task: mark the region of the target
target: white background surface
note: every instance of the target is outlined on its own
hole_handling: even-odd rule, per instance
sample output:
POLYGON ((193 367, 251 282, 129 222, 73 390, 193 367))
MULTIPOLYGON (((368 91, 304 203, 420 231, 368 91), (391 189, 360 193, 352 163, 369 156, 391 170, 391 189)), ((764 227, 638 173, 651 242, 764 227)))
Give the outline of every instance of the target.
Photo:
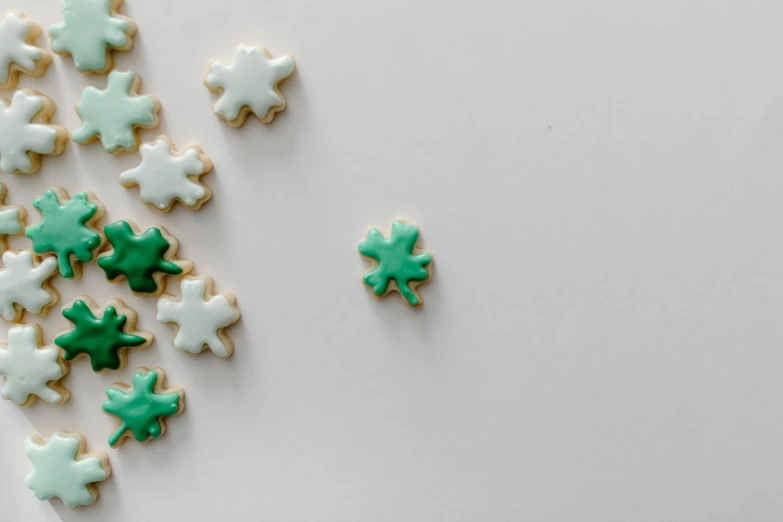
MULTIPOLYGON (((238 297, 244 319, 229 331, 237 347, 231 360, 187 356, 171 348, 172 330, 155 322, 155 300, 133 298, 126 285, 106 283, 97 264, 88 265, 83 282, 55 281, 66 303, 83 292, 102 302, 116 295, 140 311, 140 327, 157 334, 152 348, 132 353, 125 371, 96 375, 82 358, 64 381, 73 397, 65 406, 0 404, 0 502, 3 522, 185 520, 387 522, 528 521, 777 521, 783 519, 783 378, 783 39, 781 2, 720 0, 608 1, 367 1, 135 0, 125 7, 140 27, 133 53, 119 55, 118 66, 142 73, 142 92, 157 94, 163 106, 161 129, 143 132, 145 142, 164 132, 179 146, 198 141, 216 164, 206 179, 215 197, 197 214, 180 208, 161 217, 118 184, 118 173, 139 163, 136 153, 110 157, 98 144, 75 146, 28 178, 4 175, 12 202, 27 204, 50 185, 95 190, 109 209, 105 223, 130 216, 143 227, 161 223, 182 241, 181 255, 238 297), (282 88, 290 106, 268 126, 252 120, 236 131, 211 114, 212 95, 200 84, 209 58, 229 59, 238 43, 265 45, 276 55, 293 53, 299 69, 282 88), (59 429, 83 432, 92 449, 108 450, 114 471, 95 505, 70 512, 59 501, 39 502, 23 485, 29 466, 21 442, 33 430, 46 436, 59 429), (410 310, 396 294, 378 302, 359 281, 364 265, 355 249, 369 226, 387 227, 400 215, 422 226, 422 245, 435 254, 434 278, 422 288, 423 310, 410 310), (139 365, 160 366, 187 392, 187 407, 160 440, 110 449, 106 441, 115 422, 100 411, 106 385, 130 376, 139 365)), ((83 77, 68 59, 57 58, 44 79, 21 82, 57 100, 56 120, 72 130, 80 124, 72 108, 86 83, 104 86, 105 77, 83 77)), ((57 0, 19 0, 17 6, 47 26, 61 19, 57 0)), ((68 325, 57 307, 43 322, 47 342, 68 325)))

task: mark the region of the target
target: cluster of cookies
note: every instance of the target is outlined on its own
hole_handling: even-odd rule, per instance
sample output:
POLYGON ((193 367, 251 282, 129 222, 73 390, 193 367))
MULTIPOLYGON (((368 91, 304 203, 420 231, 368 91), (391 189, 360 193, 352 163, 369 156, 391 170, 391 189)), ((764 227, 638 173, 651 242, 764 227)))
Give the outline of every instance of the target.
MULTIPOLYGON (((51 281, 56 275, 79 280, 83 263, 97 262, 110 282, 126 281, 135 296, 158 296, 157 320, 175 325, 174 347, 194 355, 208 348, 219 357, 230 357, 234 346, 223 330, 240 318, 233 294, 216 292, 209 276, 187 276, 194 264, 177 258, 178 241, 160 225, 141 231, 130 219, 99 226, 106 209, 92 192, 81 192, 71 197, 62 186, 48 189, 32 203, 41 215, 41 222, 25 227, 27 213, 22 206, 2 205, 7 189, 0 183, 0 242, 4 246, 0 274, 0 317, 12 323, 20 323, 26 312, 43 317, 60 298, 51 281), (32 240, 31 250, 8 250, 6 236, 23 235, 32 240), (167 276, 180 277, 181 296, 165 295, 167 276)), ((178 151, 169 137, 161 136, 150 144, 141 144, 139 130, 158 127, 160 104, 153 96, 139 94, 141 79, 135 72, 113 70, 113 51, 131 51, 136 23, 118 13, 122 0, 63 0, 63 23, 49 27, 53 51, 72 58, 77 70, 87 74, 108 74, 105 90, 87 86, 75 108, 83 124, 72 132, 50 122, 56 107, 46 95, 25 89, 15 91, 10 102, 0 98, 0 171, 27 175, 40 169, 42 156, 62 153, 69 138, 83 145, 99 140, 105 151, 114 154, 139 150, 141 164, 119 175, 123 187, 138 187, 142 202, 161 212, 169 212, 177 202, 194 211, 211 198, 211 191, 199 179, 212 170, 212 163, 199 146, 190 144, 178 151)), ((6 344, 0 344, 0 375, 5 377, 0 396, 25 407, 39 398, 54 405, 67 401, 70 391, 61 383, 69 370, 69 363, 83 356, 97 373, 120 370, 127 364, 128 350, 149 347, 154 335, 136 328, 137 313, 119 298, 100 306, 84 295, 63 307, 62 314, 73 326, 56 337, 52 346, 43 346, 42 329, 36 324, 16 324, 9 329, 6 344)), ((220 95, 213 106, 215 114, 232 126, 240 127, 251 113, 266 124, 287 104, 278 86, 296 69, 292 56, 273 58, 267 49, 239 45, 231 63, 210 62, 203 84, 220 95)), ((96 501, 96 483, 108 478, 111 469, 106 452, 87 453, 83 435, 58 431, 46 440, 34 434, 25 441, 25 451, 34 467, 25 482, 40 500, 59 496, 70 509, 96 501)), ((115 448, 130 436, 142 443, 160 436, 166 430, 166 418, 180 413, 184 406, 184 390, 166 387, 164 370, 138 367, 130 385, 118 383, 107 388, 103 411, 119 419, 107 442, 115 448)), ((431 277, 432 254, 417 249, 419 228, 397 219, 388 237, 373 227, 359 246, 359 252, 371 262, 363 281, 378 298, 397 290, 408 304, 416 308, 423 303, 416 287, 431 277)), ((8 11, 0 20, 0 89, 15 89, 21 73, 43 76, 52 58, 48 51, 35 45, 41 26, 18 11, 8 11)))
MULTIPOLYGON (((148 347, 154 334, 136 329, 137 313, 119 298, 100 306, 85 295, 62 307, 62 315, 72 326, 55 337, 53 345, 44 346, 41 326, 21 323, 26 313, 43 317, 61 299, 52 282, 56 276, 80 280, 83 264, 96 261, 110 282, 126 282, 135 296, 157 296, 157 320, 175 326, 174 347, 196 355, 207 348, 220 358, 230 357, 234 346, 223 330, 240 318, 233 293, 215 293, 212 277, 188 275, 194 264, 177 258, 178 240, 159 225, 142 231, 129 219, 100 226, 106 208, 92 191, 69 195, 64 187, 51 187, 32 202, 42 219, 26 227, 27 213, 23 206, 4 204, 7 188, 0 182, 0 239, 3 254, 0 269, 0 316, 12 324, 0 349, 1 397, 24 407, 39 399, 55 405, 65 402, 71 394, 63 382, 73 361, 84 357, 95 372, 118 371, 126 367, 129 350, 148 347), (8 249, 8 236, 25 236, 33 243, 27 251, 8 249), (180 277, 180 296, 165 295, 167 276, 180 277)), ((42 157, 62 153, 69 139, 84 144, 99 140, 108 153, 139 151, 141 164, 119 175, 124 187, 138 186, 142 202, 163 213, 171 210, 177 202, 194 211, 211 198, 211 191, 199 179, 212 170, 212 162, 197 145, 189 145, 178 151, 165 135, 141 146, 139 130, 158 126, 160 104, 154 97, 139 94, 141 79, 135 72, 113 70, 113 51, 131 51, 136 24, 118 13, 122 0, 63 0, 63 22, 49 28, 53 51, 71 57, 78 70, 90 74, 108 73, 106 90, 86 86, 75 108, 83 124, 72 133, 50 122, 57 108, 51 99, 37 91, 17 89, 10 100, 0 99, 0 170, 8 174, 29 174, 40 170, 42 157)), ((39 499, 59 497, 70 509, 91 503, 97 499, 96 483, 109 477, 111 470, 106 452, 87 453, 83 435, 58 431, 47 440, 37 435, 30 435, 23 446, 34 468, 25 481, 39 499)), ((273 60, 266 51, 241 46, 233 64, 212 63, 205 84, 221 93, 214 111, 233 125, 239 125, 251 111, 267 122, 286 105, 277 84, 294 71, 291 57, 273 60)), ((177 387, 166 388, 164 370, 138 367, 129 386, 120 382, 107 388, 103 411, 119 419, 107 442, 115 448, 131 437, 142 443, 161 436, 166 428, 166 418, 181 413, 184 407, 184 391, 177 387)), ((21 74, 44 75, 53 55, 36 44, 42 27, 19 11, 7 11, 0 19, 0 89, 16 89, 21 74)))

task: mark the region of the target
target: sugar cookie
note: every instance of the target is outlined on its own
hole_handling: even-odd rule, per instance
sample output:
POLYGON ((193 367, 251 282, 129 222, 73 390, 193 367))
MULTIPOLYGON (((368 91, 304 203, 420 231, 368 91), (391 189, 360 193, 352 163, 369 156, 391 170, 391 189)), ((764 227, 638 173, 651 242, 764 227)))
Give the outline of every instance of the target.
POLYGON ((214 294, 214 280, 208 276, 198 276, 196 277, 186 277, 181 280, 181 296, 179 300, 170 295, 163 295, 158 301, 157 320, 163 323, 173 323, 175 327, 174 347, 189 353, 196 354, 208 348, 219 357, 229 357, 233 351, 233 343, 223 330, 240 319, 240 314, 235 304, 237 300, 233 294, 227 292, 214 294))
POLYGON ((101 90, 92 86, 85 87, 81 98, 76 106, 76 112, 82 120, 82 126, 72 133, 73 142, 88 144, 99 139, 107 152, 118 154, 127 151, 136 151, 139 146, 139 130, 143 128, 153 128, 158 126, 160 105, 155 97, 148 95, 139 95, 138 90, 141 85, 141 77, 134 72, 113 70, 108 77, 106 90, 101 90))
POLYGON ((52 60, 51 54, 43 48, 34 45, 35 40, 41 32, 41 26, 36 22, 26 17, 22 11, 12 10, 6 12, 0 22, 0 89, 13 89, 17 86, 20 73, 25 73, 32 76, 43 76, 52 60))
POLYGON ((25 480, 26 487, 30 488, 39 500, 47 500, 53 497, 59 497, 69 509, 91 504, 97 500, 98 494, 96 483, 106 479, 112 474, 107 453, 97 451, 88 453, 84 436, 76 433, 56 432, 47 441, 35 434, 28 437, 24 443, 24 451, 34 467, 25 480))
POLYGON ((33 90, 15 90, 11 101, 0 98, 0 170, 7 173, 19 173, 30 174, 40 169, 41 155, 57 155, 63 152, 69 134, 65 128, 49 123, 56 109, 56 105, 51 99, 33 90))
POLYGON ((136 330, 135 325, 137 318, 136 312, 119 299, 111 299, 104 308, 100 308, 90 297, 82 296, 62 308, 62 315, 73 324, 73 328, 55 338, 54 343, 62 349, 64 360, 71 361, 82 356, 89 358, 93 371, 98 372, 123 369, 127 362, 127 351, 131 348, 141 349, 149 346, 153 339, 153 333, 136 330))
POLYGON ((107 414, 118 417, 120 421, 108 441, 113 448, 120 445, 131 435, 139 442, 144 443, 160 437, 166 430, 166 417, 180 414, 184 408, 184 391, 180 388, 165 388, 165 373, 160 369, 150 369, 142 367, 137 369, 132 378, 132 387, 119 382, 106 389, 107 400, 102 404, 102 408, 107 414))
POLYGON ((63 187, 54 187, 49 189, 40 197, 33 200, 33 205, 42 216, 41 222, 28 226, 25 231, 25 235, 32 240, 32 248, 38 254, 51 254, 57 259, 60 275, 70 279, 80 279, 82 274, 82 264, 94 260, 105 241, 105 237, 101 231, 96 228, 96 224, 103 216, 105 212, 104 206, 93 192, 79 192, 71 199, 63 187))
POLYGON ((140 147, 141 162, 136 168, 123 172, 120 176, 120 183, 127 188, 139 186, 141 199, 148 205, 161 212, 169 212, 178 200, 192 210, 196 210, 211 197, 211 191, 198 179, 212 170, 212 161, 203 152, 199 146, 191 144, 186 146, 181 152, 177 152, 171 140, 164 136, 159 136, 153 144, 145 144, 140 147))
POLYGON ((85 73, 105 73, 111 70, 113 66, 112 50, 123 52, 130 51, 133 46, 133 37, 137 29, 136 25, 130 18, 117 14, 123 0, 62 0, 64 23, 50 26, 49 31, 52 41, 52 50, 64 56, 71 56, 77 69, 85 73))
POLYGON ((59 382, 69 371, 69 367, 63 360, 56 346, 43 346, 42 330, 35 324, 19 324, 9 328, 7 343, 0 343, 0 375, 5 376, 5 382, 0 391, 1 396, 23 407, 31 405, 38 397, 52 404, 61 404, 69 398, 70 392, 59 382))
POLYGON ((26 211, 24 207, 19 205, 5 205, 4 201, 7 194, 7 188, 5 184, 0 183, 0 246, 3 251, 8 249, 7 236, 19 236, 23 235, 25 225, 26 211))
POLYGON ((393 290, 397 290, 409 305, 416 307, 421 305, 422 301, 417 291, 416 286, 430 280, 432 256, 429 252, 415 249, 420 229, 401 220, 395 220, 388 240, 377 228, 370 229, 365 240, 359 244, 359 252, 371 261, 370 270, 363 276, 363 282, 372 289, 376 297, 383 297, 393 290))
POLYGON ((252 112, 265 124, 272 121, 276 113, 285 109, 286 101, 279 89, 279 84, 294 72, 295 64, 293 57, 288 55, 273 59, 271 54, 266 48, 239 45, 236 50, 231 65, 214 60, 210 62, 207 74, 204 79, 204 86, 219 93, 219 97, 214 106, 214 113, 234 127, 242 126, 248 114, 252 112))
POLYGON ((159 295, 166 289, 166 275, 183 275, 192 269, 192 262, 176 259, 179 242, 161 226, 152 227, 141 233, 137 232, 138 228, 131 220, 115 222, 103 228, 112 250, 98 257, 98 264, 104 271, 108 280, 112 282, 126 279, 132 291, 136 294, 159 295))
POLYGON ((29 250, 21 251, 10 249, 2 254, 3 267, 0 271, 0 317, 11 322, 18 322, 22 317, 25 310, 37 316, 44 316, 48 311, 59 299, 59 292, 47 281, 57 273, 57 260, 52 257, 44 258, 40 263, 34 262, 33 253, 29 250))

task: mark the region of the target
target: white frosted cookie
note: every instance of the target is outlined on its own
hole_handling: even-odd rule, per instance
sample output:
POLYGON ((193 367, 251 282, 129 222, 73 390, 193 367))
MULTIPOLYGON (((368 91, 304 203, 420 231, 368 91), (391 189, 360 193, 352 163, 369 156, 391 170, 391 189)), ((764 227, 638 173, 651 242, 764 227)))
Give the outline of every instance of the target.
POLYGON ((35 315, 42 316, 46 314, 51 306, 55 305, 59 299, 59 294, 56 289, 49 284, 48 280, 56 274, 58 263, 56 257, 48 257, 37 263, 34 259, 34 254, 29 250, 20 251, 11 249, 6 251, 2 255, 2 268, 0 268, 0 317, 10 322, 18 322, 26 310, 35 315))
POLYGON ((212 170, 212 162, 203 152, 199 146, 191 144, 178 153, 169 138, 160 135, 153 144, 143 144, 139 150, 142 160, 136 168, 123 172, 120 176, 120 182, 126 189, 138 185, 142 201, 158 211, 169 212, 178 200, 191 210, 198 210, 211 196, 211 190, 200 182, 200 177, 212 170))
POLYGON ((20 73, 24 72, 31 76, 43 76, 52 60, 50 53, 43 48, 34 45, 35 40, 41 32, 41 26, 36 22, 26 17, 22 11, 12 10, 6 12, 0 20, 0 89, 13 89, 17 86, 20 73))
POLYGON ((40 326, 33 324, 18 324, 8 329, 7 343, 0 343, 0 376, 4 376, 5 381, 0 390, 0 396, 23 407, 32 404, 39 397, 52 404, 59 404, 65 402, 71 394, 59 381, 68 373, 69 369, 56 346, 44 346, 40 326))
POLYGON ((63 152, 68 136, 68 131, 63 127, 51 124, 50 120, 56 109, 55 103, 44 95, 32 90, 17 90, 10 101, 0 98, 0 170, 9 173, 22 173, 27 174, 35 172, 40 168, 40 155, 56 155, 63 152))
POLYGON ((285 109, 286 101, 279 89, 279 84, 294 72, 295 64, 293 57, 289 55, 274 58, 266 48, 239 45, 235 52, 232 63, 228 64, 213 60, 210 64, 204 82, 206 87, 221 94, 214 106, 214 113, 232 126, 239 127, 244 123, 248 114, 253 112, 264 124, 272 121, 276 113, 285 109))
POLYGON ((161 322, 174 324, 176 329, 174 347, 189 353, 196 354, 208 348, 216 355, 222 358, 229 357, 233 351, 233 343, 223 330, 240 319, 240 313, 236 305, 236 297, 228 292, 214 294, 214 282, 210 276, 197 276, 195 277, 184 277, 181 281, 181 297, 178 301, 173 295, 163 295, 158 301, 157 319, 161 322))

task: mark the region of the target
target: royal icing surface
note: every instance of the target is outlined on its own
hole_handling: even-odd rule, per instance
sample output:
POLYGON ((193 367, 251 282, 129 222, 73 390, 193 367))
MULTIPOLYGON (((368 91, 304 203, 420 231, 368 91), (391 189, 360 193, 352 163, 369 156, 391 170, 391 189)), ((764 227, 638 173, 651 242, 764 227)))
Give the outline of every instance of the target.
POLYGON ((20 213, 18 209, 14 207, 1 207, 0 214, 0 235, 6 236, 9 235, 17 235, 22 229, 22 224, 20 220, 20 213))
POLYGON ((39 348, 38 342, 39 330, 33 325, 15 325, 9 329, 7 347, 0 346, 0 375, 5 376, 5 382, 0 391, 1 396, 18 404, 22 404, 26 402, 31 394, 53 404, 63 403, 64 398, 59 392, 46 385, 51 381, 57 380, 63 377, 63 370, 58 361, 59 355, 58 349, 53 346, 39 348))
POLYGON ((56 153, 59 127, 43 123, 35 123, 31 121, 40 110, 44 108, 45 97, 32 94, 26 91, 19 90, 14 93, 10 106, 5 100, 0 99, 0 170, 9 173, 31 173, 34 169, 34 165, 28 153, 45 154, 56 153))
POLYGON ((210 70, 205 80, 206 86, 214 90, 222 90, 222 94, 214 105, 214 112, 229 121, 244 120, 240 113, 243 107, 247 107, 264 122, 271 122, 275 113, 285 108, 285 99, 278 89, 278 84, 293 73, 296 65, 292 56, 285 56, 272 59, 268 49, 241 45, 236 48, 232 64, 215 62, 210 65, 210 70))
POLYGON ((28 226, 24 234, 32 240, 32 248, 37 253, 53 252, 56 256, 60 273, 65 278, 74 278, 74 270, 70 258, 72 253, 80 262, 88 262, 92 260, 96 250, 103 243, 101 235, 85 225, 99 211, 99 206, 88 199, 87 192, 79 193, 62 205, 55 190, 49 188, 41 198, 33 199, 33 206, 41 213, 42 219, 40 223, 28 226))
POLYGON ((49 55, 46 51, 30 44, 31 34, 35 35, 40 30, 36 24, 19 13, 15 12, 7 12, 0 21, 0 88, 11 88, 15 86, 18 74, 11 71, 13 63, 23 71, 33 74, 37 71, 40 64, 35 62, 44 59, 48 64, 49 55))
POLYGON ((116 447, 125 434, 126 430, 130 430, 136 440, 142 443, 150 438, 159 438, 165 428, 161 423, 162 418, 174 415, 181 411, 182 393, 156 393, 154 390, 159 378, 159 370, 137 371, 132 378, 132 389, 126 390, 116 387, 107 387, 106 394, 109 399, 102 404, 103 410, 112 415, 119 417, 122 422, 109 439, 109 443, 112 447, 116 447))
POLYGON ((160 229, 153 227, 138 235, 135 234, 130 224, 125 221, 119 221, 104 227, 104 232, 113 249, 109 254, 99 257, 98 263, 110 281, 120 276, 126 276, 130 287, 134 292, 145 293, 155 293, 159 288, 154 276, 156 272, 173 275, 178 275, 184 272, 183 268, 164 258, 171 245, 163 236, 160 229))
POLYGON ((363 278, 364 283, 371 287, 376 296, 382 296, 387 292, 390 280, 394 280, 403 298, 412 306, 420 306, 420 299, 411 287, 411 282, 425 282, 429 277, 429 272, 426 267, 432 262, 432 256, 428 253, 413 254, 420 231, 415 227, 398 220, 393 223, 390 239, 385 239, 380 231, 375 227, 368 232, 366 239, 359 244, 359 252, 363 255, 378 261, 378 266, 366 273, 363 278))
POLYGON ((105 480, 109 476, 108 459, 104 453, 99 456, 85 456, 78 459, 81 441, 79 437, 55 432, 47 443, 38 444, 35 437, 29 437, 25 440, 24 449, 33 466, 32 472, 26 477, 25 483, 33 492, 39 500, 46 500, 58 496, 69 509, 93 503, 94 498, 88 484, 105 480))
POLYGON ((158 302, 157 318, 160 322, 178 324, 178 330, 173 343, 176 348, 192 353, 200 353, 206 345, 216 356, 223 357, 230 355, 229 350, 220 335, 221 329, 237 321, 239 317, 239 311, 233 304, 233 296, 220 294, 213 296, 208 295, 207 284, 211 285, 211 278, 186 278, 181 281, 181 301, 175 301, 169 296, 161 297, 158 302))
POLYGON ((170 143, 165 139, 158 139, 152 144, 145 144, 140 147, 141 162, 138 167, 124 172, 120 176, 121 185, 128 187, 139 185, 142 200, 160 210, 164 210, 172 206, 176 198, 189 207, 194 207, 207 196, 207 191, 203 185, 190 178, 199 176, 211 170, 211 162, 206 164, 200 158, 199 150, 194 147, 187 147, 181 155, 173 155, 170 143))
POLYGON ((107 152, 113 152, 119 150, 134 150, 138 144, 135 127, 154 127, 158 125, 158 103, 152 96, 142 96, 135 93, 134 84, 137 80, 137 76, 134 72, 113 70, 109 75, 106 90, 100 90, 92 86, 86 87, 75 109, 82 120, 82 126, 72 133, 72 139, 79 143, 88 143, 98 136, 107 152))
POLYGON ((4 267, 0 272, 0 316, 9 321, 15 321, 17 314, 15 303, 34 314, 39 314, 45 306, 52 304, 57 298, 57 294, 43 287, 45 281, 52 276, 57 268, 57 261, 54 257, 45 258, 39 265, 34 266, 31 251, 22 251, 18 252, 9 250, 3 253, 2 260, 4 267))
POLYGON ((62 0, 64 23, 50 26, 49 31, 52 38, 52 49, 59 53, 67 53, 71 55, 77 68, 81 71, 101 72, 110 67, 109 56, 109 47, 128 51, 132 43, 130 36, 135 31, 135 27, 128 18, 112 16, 112 4, 121 4, 115 0, 62 0))
POLYGON ((97 372, 104 370, 118 370, 122 364, 122 360, 119 354, 120 350, 140 346, 148 343, 148 338, 135 334, 130 331, 126 332, 127 316, 118 314, 115 306, 108 305, 102 312, 99 319, 84 300, 76 300, 71 307, 62 311, 63 316, 75 325, 72 330, 65 334, 58 336, 54 341, 56 345, 63 349, 64 359, 69 362, 83 353, 89 357, 93 370, 97 372))
POLYGON ((5 185, 0 182, 0 244, 4 249, 7 248, 5 236, 11 236, 19 234, 23 230, 25 213, 22 207, 11 205, 2 205, 8 190, 5 185))

